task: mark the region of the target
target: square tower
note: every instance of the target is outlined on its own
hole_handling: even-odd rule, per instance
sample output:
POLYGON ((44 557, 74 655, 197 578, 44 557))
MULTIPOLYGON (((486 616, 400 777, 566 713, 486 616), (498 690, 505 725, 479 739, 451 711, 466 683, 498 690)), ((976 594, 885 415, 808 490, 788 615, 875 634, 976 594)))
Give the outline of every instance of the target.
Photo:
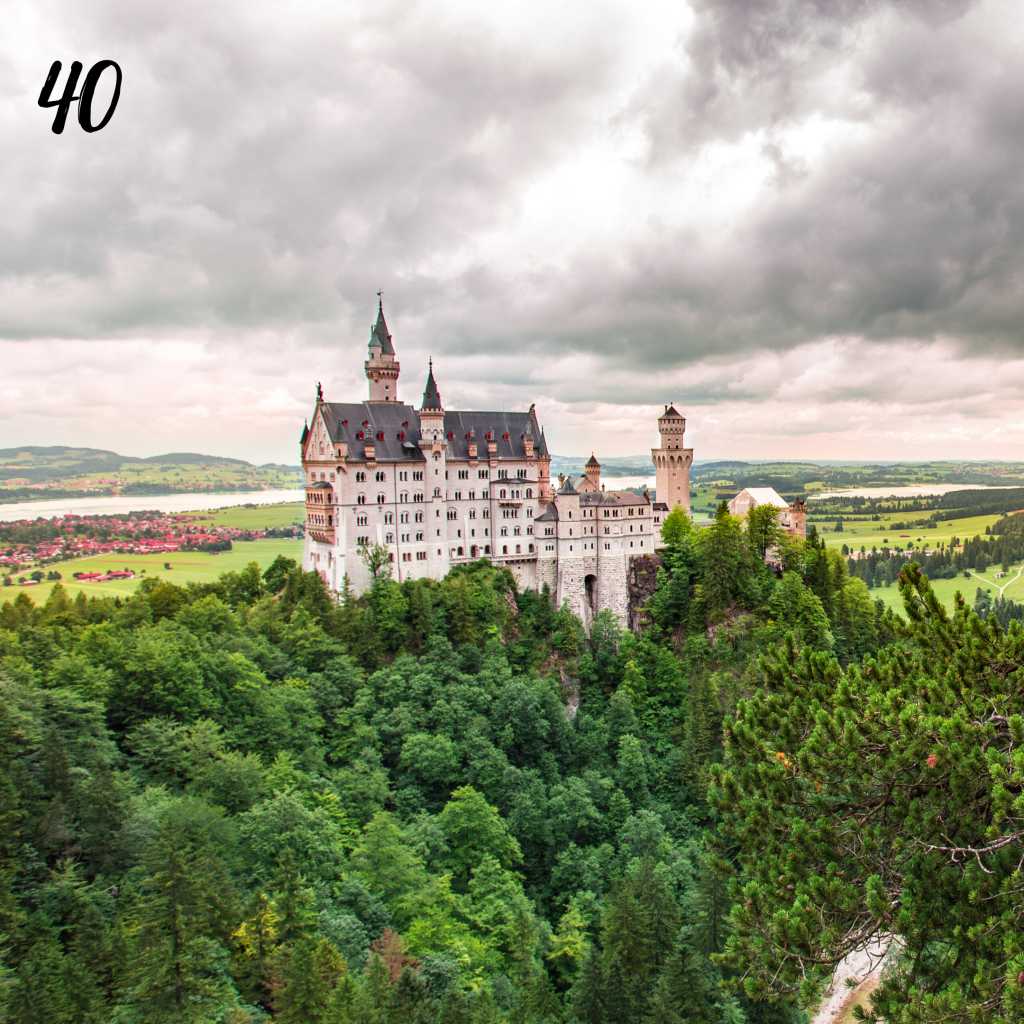
POLYGON ((656 496, 659 503, 664 502, 670 511, 679 504, 691 515, 689 473, 693 458, 693 450, 684 447, 684 439, 686 420, 672 405, 666 405, 664 414, 658 419, 661 447, 652 450, 652 457, 656 470, 656 496))

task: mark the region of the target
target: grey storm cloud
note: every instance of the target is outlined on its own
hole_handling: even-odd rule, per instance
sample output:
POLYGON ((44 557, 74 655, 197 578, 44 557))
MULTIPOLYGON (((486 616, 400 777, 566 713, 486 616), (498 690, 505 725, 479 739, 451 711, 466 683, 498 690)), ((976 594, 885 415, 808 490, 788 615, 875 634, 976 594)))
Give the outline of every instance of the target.
MULTIPOLYGON (((289 6, 189 3, 47 3, 26 53, 9 36, 0 66, 0 125, 8 141, 0 185, 7 202, 0 242, 0 332, 5 338, 159 338, 199 330, 213 337, 288 332, 316 345, 365 340, 375 289, 383 287, 400 321, 436 354, 593 355, 609 366, 672 367, 764 349, 783 351, 825 337, 910 340, 951 338, 966 351, 1024 348, 1024 76, 1020 45, 1024 24, 1011 6, 929 1, 884 4, 857 0, 701 2, 649 65, 625 51, 629 6, 595 5, 564 33, 532 8, 513 29, 443 5, 289 6), (517 222, 528 190, 603 132, 641 138, 643 150, 627 160, 634 182, 652 184, 656 196, 594 244, 538 235, 530 260, 478 250, 481 238, 517 222), (754 138, 770 173, 751 209, 718 231, 689 222, 685 208, 662 220, 656 206, 702 154, 754 138), (52 135, 34 99, 51 59, 117 57, 126 82, 116 116, 102 133, 52 135), (814 120, 836 124, 823 153, 810 159, 792 148, 791 133, 814 120)), ((702 391, 709 402, 725 394, 720 380, 702 391)), ((593 193, 596 217, 604 201, 599 183, 593 193)))

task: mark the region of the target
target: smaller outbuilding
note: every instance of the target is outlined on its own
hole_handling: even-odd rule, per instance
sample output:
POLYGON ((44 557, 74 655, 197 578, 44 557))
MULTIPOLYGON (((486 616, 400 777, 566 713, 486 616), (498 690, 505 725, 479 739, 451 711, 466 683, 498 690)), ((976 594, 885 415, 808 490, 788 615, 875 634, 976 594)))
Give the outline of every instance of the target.
POLYGON ((798 497, 792 504, 787 503, 771 486, 746 488, 728 502, 728 507, 730 514, 741 517, 746 516, 751 509, 764 505, 772 505, 779 509, 779 525, 785 529, 790 536, 806 537, 806 502, 798 497))

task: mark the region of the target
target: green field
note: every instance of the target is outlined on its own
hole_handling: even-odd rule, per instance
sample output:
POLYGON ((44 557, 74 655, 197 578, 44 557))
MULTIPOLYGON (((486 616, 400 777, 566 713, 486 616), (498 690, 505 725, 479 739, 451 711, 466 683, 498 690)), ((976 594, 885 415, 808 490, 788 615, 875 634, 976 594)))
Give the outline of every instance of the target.
MULTIPOLYGON (((46 566, 47 570, 56 569, 65 578, 61 581, 72 598, 81 590, 88 596, 129 596, 145 576, 158 576, 169 581, 181 583, 189 581, 212 582, 222 573, 231 570, 238 571, 251 561, 257 561, 265 570, 279 553, 300 561, 304 541, 291 539, 265 539, 249 542, 236 542, 232 551, 219 553, 173 552, 156 555, 136 555, 114 554, 95 556, 46 566), (135 579, 81 585, 71 577, 73 572, 103 572, 130 568, 138 574, 135 579), (171 570, 164 569, 164 562, 169 562, 171 570)), ((11 600, 20 593, 27 593, 37 605, 44 603, 55 583, 44 581, 37 585, 28 587, 0 587, 0 602, 11 600)))
POLYGON ((832 523, 807 524, 817 526, 827 547, 840 547, 845 543, 853 550, 859 550, 862 545, 869 551, 874 547, 881 548, 885 546, 906 548, 909 540, 917 548, 919 540, 930 548, 937 548, 939 543, 948 544, 952 536, 957 536, 961 541, 973 539, 977 535, 985 536, 985 527, 992 525, 1001 519, 1001 515, 987 515, 939 522, 934 528, 916 527, 894 530, 891 525, 892 517, 886 517, 881 521, 844 522, 842 533, 832 532, 832 523), (827 527, 829 532, 823 532, 822 527, 827 527))
MULTIPOLYGON (((994 566, 979 575, 972 570, 969 580, 961 575, 953 580, 936 580, 931 582, 932 589, 948 610, 952 611, 954 596, 958 590, 970 606, 974 604, 977 589, 992 589, 992 600, 997 600, 1000 594, 1000 586, 1004 597, 1020 602, 1024 601, 1024 571, 1017 577, 1019 566, 1013 567, 1004 579, 994 579, 994 573, 1000 571, 1000 566, 994 566)), ((873 600, 882 599, 887 606, 902 614, 903 607, 898 588, 895 583, 890 587, 873 588, 870 593, 873 600)))
POLYGON ((304 518, 304 504, 299 502, 248 507, 243 505, 191 514, 204 516, 203 522, 216 527, 232 527, 249 530, 262 530, 303 524, 304 518))

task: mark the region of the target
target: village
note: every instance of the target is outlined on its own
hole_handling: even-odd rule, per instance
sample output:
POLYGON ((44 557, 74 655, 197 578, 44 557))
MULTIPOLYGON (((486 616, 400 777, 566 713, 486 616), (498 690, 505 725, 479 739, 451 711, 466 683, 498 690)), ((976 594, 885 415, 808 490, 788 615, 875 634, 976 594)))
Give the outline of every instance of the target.
MULTIPOLYGON (((234 543, 281 536, 302 536, 301 527, 253 529, 211 524, 212 516, 199 513, 171 514, 153 511, 123 514, 68 515, 51 519, 23 520, 0 524, 0 572, 4 585, 34 586, 46 579, 60 579, 53 571, 45 572, 43 567, 99 555, 151 555, 187 551, 215 554, 232 549, 234 543)), ((134 571, 124 569, 105 572, 71 573, 72 578, 81 583, 134 578, 134 571)))

